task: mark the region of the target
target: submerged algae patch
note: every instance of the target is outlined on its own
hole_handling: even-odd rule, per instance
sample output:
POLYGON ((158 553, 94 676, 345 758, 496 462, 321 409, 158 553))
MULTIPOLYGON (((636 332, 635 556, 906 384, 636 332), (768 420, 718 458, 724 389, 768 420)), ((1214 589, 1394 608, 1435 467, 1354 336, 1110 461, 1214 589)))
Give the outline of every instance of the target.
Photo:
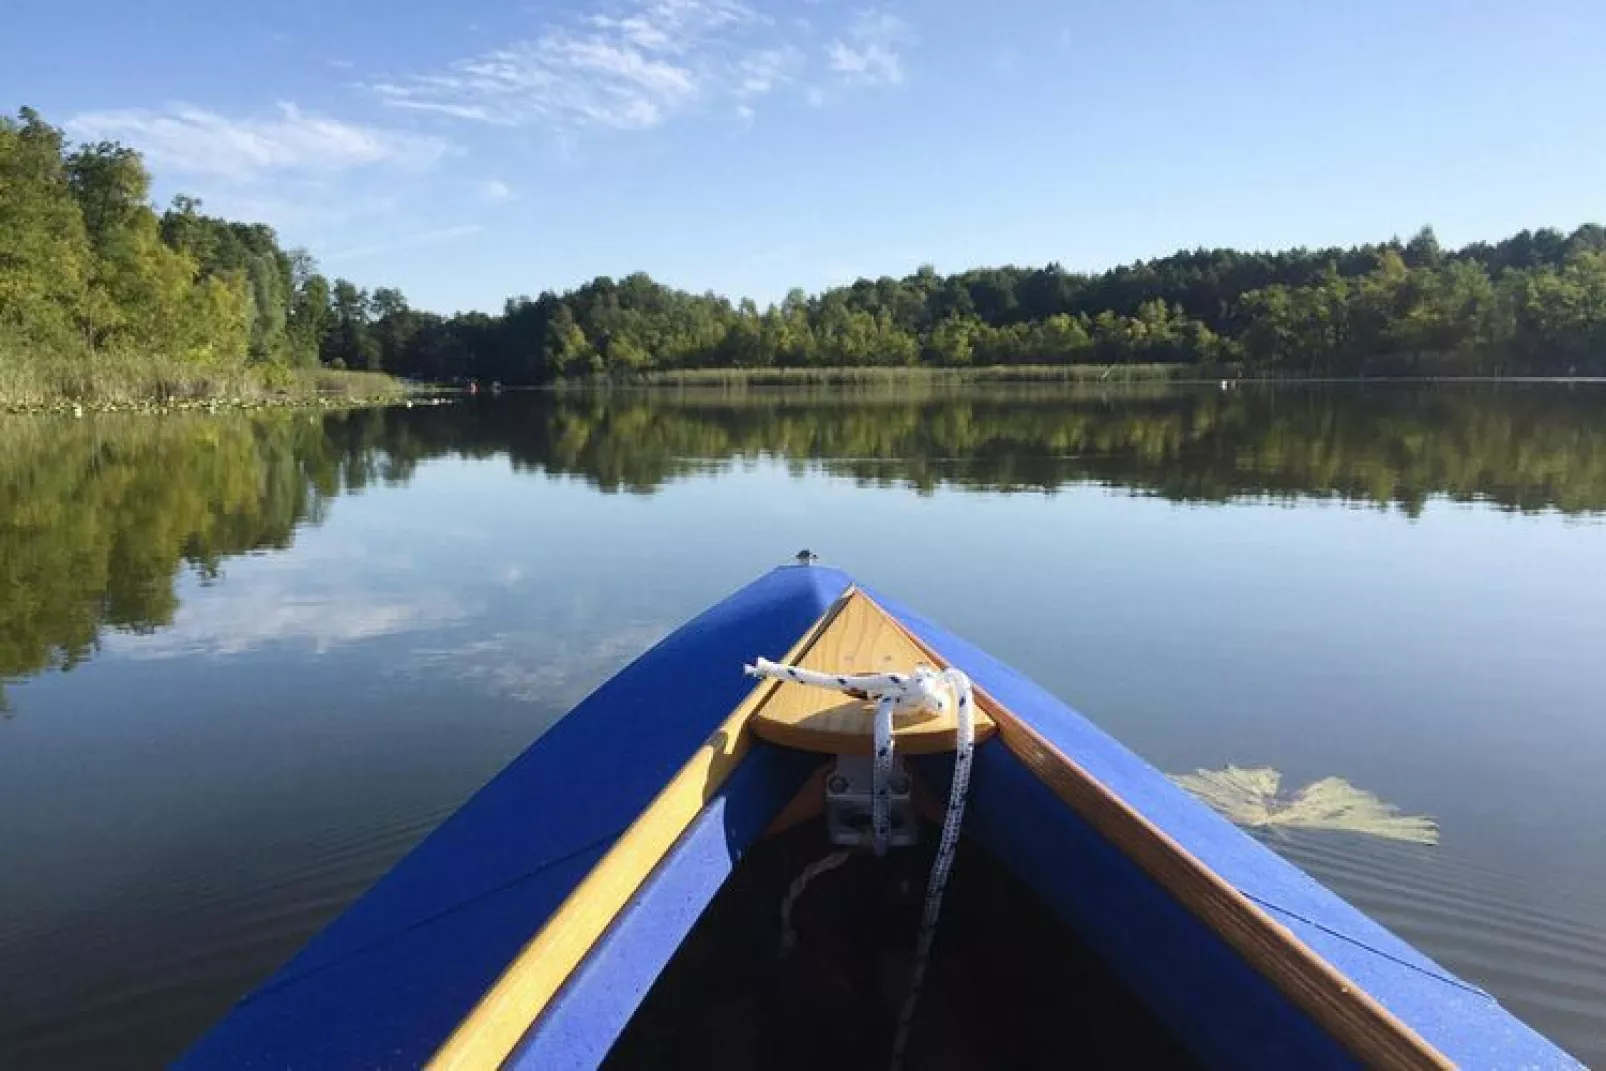
POLYGON ((1430 817, 1401 815, 1396 807, 1336 776, 1318 780, 1291 794, 1279 794, 1282 775, 1270 767, 1242 768, 1230 765, 1221 770, 1198 770, 1191 774, 1173 775, 1171 779, 1237 825, 1254 828, 1273 827, 1337 830, 1429 845, 1439 843, 1438 825, 1430 817))

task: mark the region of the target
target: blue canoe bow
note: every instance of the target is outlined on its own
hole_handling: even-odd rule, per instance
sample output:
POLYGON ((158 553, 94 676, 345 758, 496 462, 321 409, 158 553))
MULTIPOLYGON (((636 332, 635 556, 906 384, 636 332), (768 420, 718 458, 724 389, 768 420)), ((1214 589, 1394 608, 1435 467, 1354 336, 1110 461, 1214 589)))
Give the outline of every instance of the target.
MULTIPOLYGON (((777 817, 812 799, 823 756, 752 739, 746 725, 776 686, 754 684, 739 671, 755 654, 780 659, 805 653, 849 597, 862 600, 933 661, 968 673, 997 734, 978 747, 964 836, 1023 886, 1198 1065, 1241 1068, 1360 1067, 1576 1068, 1581 1065, 1501 1007, 1203 805, 1064 703, 981 650, 833 569, 803 564, 774 570, 690 621, 600 687, 494 778, 280 970, 243 999, 178 1062, 181 1068, 595 1067, 605 1062, 722 888, 783 824, 777 817)), ((917 778, 945 786, 952 757, 934 753, 910 759, 917 778)), ((1044 1066, 1071 1064, 1079 1041, 1069 1037, 1044 1066)))

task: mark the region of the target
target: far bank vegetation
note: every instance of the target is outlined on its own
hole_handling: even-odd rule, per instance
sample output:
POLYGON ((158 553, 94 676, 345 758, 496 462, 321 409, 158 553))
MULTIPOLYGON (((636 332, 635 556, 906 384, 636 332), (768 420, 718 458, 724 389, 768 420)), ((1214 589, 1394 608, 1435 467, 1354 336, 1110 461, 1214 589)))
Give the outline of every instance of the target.
POLYGON ((0 403, 389 390, 388 383, 356 377, 320 378, 321 370, 384 373, 438 382, 470 380, 534 386, 566 380, 632 382, 852 383, 909 373, 1047 381, 1236 374, 1273 376, 1606 374, 1606 230, 1589 223, 1568 233, 1545 228, 1447 250, 1427 228, 1406 241, 1273 252, 1197 249, 1090 274, 1059 266, 980 268, 944 275, 928 265, 902 278, 865 279, 810 295, 797 288, 772 305, 674 289, 639 273, 506 300, 501 312, 441 315, 412 308, 399 290, 327 279, 305 252, 283 249, 271 227, 207 216, 197 200, 180 196, 162 213, 150 206, 150 178, 136 149, 106 142, 74 146, 31 109, 0 121, 0 403))

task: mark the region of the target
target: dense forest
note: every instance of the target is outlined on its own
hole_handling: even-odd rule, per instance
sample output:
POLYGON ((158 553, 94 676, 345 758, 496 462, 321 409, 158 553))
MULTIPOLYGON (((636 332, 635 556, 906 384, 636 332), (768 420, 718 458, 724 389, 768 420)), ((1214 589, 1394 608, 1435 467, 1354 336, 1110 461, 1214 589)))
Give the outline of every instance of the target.
POLYGON ((1190 502, 1323 497, 1418 513, 1432 496, 1583 515, 1606 512, 1606 433, 1595 392, 1530 389, 1316 386, 1298 389, 1178 390, 1157 385, 1112 393, 1000 388, 932 393, 827 391, 731 397, 639 392, 569 392, 432 407, 145 418, 107 415, 80 421, 0 421, 0 591, 0 713, 6 683, 52 667, 69 669, 92 655, 104 630, 149 631, 171 623, 179 605, 174 582, 184 567, 215 578, 230 555, 290 544, 298 527, 319 521, 337 497, 379 483, 405 483, 424 460, 439 457, 505 458, 532 477, 578 478, 606 492, 647 493, 708 470, 709 463, 773 458, 869 484, 958 491, 1045 492, 1089 482, 1190 502))
POLYGON ((271 227, 207 217, 196 200, 180 196, 160 215, 149 203, 150 180, 137 151, 111 142, 71 146, 33 111, 23 108, 17 120, 0 118, 0 397, 6 393, 6 371, 43 356, 70 363, 85 378, 131 354, 197 368, 250 367, 270 377, 298 368, 366 369, 438 381, 477 379, 533 385, 568 377, 628 378, 657 370, 1000 365, 1237 364, 1252 374, 1606 374, 1606 229, 1591 223, 1572 231, 1525 231, 1502 241, 1445 250, 1427 228, 1406 242, 1270 253, 1199 249, 1089 275, 1059 267, 979 269, 945 276, 926 266, 903 278, 864 279, 811 296, 797 289, 770 307, 669 288, 640 273, 507 301, 501 313, 440 315, 411 308, 400 291, 326 279, 306 253, 282 248, 271 227))
POLYGON ((1243 365, 1251 374, 1606 374, 1606 230, 1591 223, 1566 236, 1554 230, 1526 231, 1499 243, 1445 251, 1427 229, 1406 243, 1273 253, 1198 250, 1089 275, 1048 267, 984 269, 944 276, 926 267, 904 278, 866 279, 810 297, 798 289, 770 308, 669 289, 638 273, 618 281, 601 278, 570 292, 509 300, 500 316, 469 314, 446 318, 406 310, 383 318, 385 368, 433 379, 472 375, 520 384, 578 375, 629 376, 640 372, 693 368, 786 368, 1170 363, 1243 365))

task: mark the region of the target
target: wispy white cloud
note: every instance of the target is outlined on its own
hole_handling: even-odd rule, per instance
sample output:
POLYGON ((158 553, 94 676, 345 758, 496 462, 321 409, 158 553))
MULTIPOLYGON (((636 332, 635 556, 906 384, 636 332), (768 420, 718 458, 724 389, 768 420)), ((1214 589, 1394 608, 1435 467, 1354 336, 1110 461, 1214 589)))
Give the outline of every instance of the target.
POLYGON ((847 82, 865 85, 893 85, 901 83, 905 75, 901 50, 911 37, 908 25, 899 17, 877 9, 867 9, 856 14, 844 33, 829 45, 826 52, 829 67, 847 82))
POLYGON ((397 226, 398 218, 407 214, 409 200, 394 173, 371 176, 283 176, 271 183, 257 180, 237 181, 219 176, 188 178, 176 186, 201 198, 206 212, 219 217, 268 223, 293 242, 313 245, 321 251, 331 236, 357 224, 370 228, 397 226))
POLYGON ((779 47, 759 50, 742 57, 735 65, 735 92, 742 97, 766 94, 792 80, 805 63, 804 53, 793 45, 783 45, 779 47))
POLYGON ((485 200, 491 202, 499 202, 508 200, 513 197, 513 190, 507 183, 497 179, 489 179, 480 183, 479 190, 480 196, 485 200))
POLYGON ((333 251, 326 254, 325 259, 331 262, 354 260, 407 249, 433 245, 480 233, 486 228, 480 224, 465 224, 413 233, 377 243, 333 251))
POLYGON ((791 43, 774 41, 774 22, 739 0, 635 0, 622 13, 581 15, 549 27, 537 36, 452 63, 445 68, 372 85, 372 90, 389 105, 465 120, 506 125, 538 125, 565 132, 588 127, 632 130, 654 127, 676 115, 722 98, 746 99, 765 94, 792 79, 806 57, 791 43))
POLYGON ((429 167, 449 151, 448 143, 439 138, 345 121, 304 111, 290 103, 281 103, 273 114, 238 119, 188 104, 174 104, 162 110, 137 109, 88 112, 72 117, 66 123, 67 132, 77 140, 121 140, 137 146, 153 168, 180 174, 221 177, 244 182, 286 173, 324 174, 377 166, 429 167))
POLYGON ((624 42, 642 49, 684 55, 694 53, 710 32, 755 22, 760 17, 741 0, 646 0, 628 17, 593 15, 583 18, 584 22, 603 31, 617 31, 624 42))

